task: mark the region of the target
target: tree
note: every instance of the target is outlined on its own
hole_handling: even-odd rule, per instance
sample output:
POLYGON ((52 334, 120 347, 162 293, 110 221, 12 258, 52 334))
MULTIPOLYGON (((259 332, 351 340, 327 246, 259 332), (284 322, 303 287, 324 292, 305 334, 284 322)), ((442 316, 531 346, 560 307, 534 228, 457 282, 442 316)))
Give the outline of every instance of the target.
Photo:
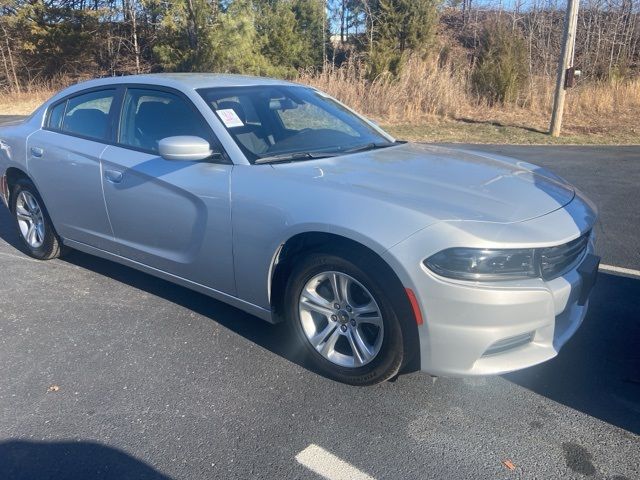
POLYGON ((167 70, 194 71, 207 70, 215 54, 214 49, 212 32, 215 28, 219 28, 220 20, 220 13, 218 4, 209 0, 176 0, 166 3, 165 9, 161 14, 160 27, 162 31, 153 50, 160 65, 167 70))
POLYGON ((277 65, 283 73, 294 76, 297 70, 312 67, 321 67, 324 60, 325 41, 328 35, 325 31, 327 23, 323 0, 274 0, 267 2, 255 0, 256 6, 258 11, 256 27, 260 38, 262 54, 270 61, 272 65, 277 65))
POLYGON ((437 26, 439 0, 378 0, 378 4, 374 14, 377 19, 377 23, 373 36, 373 49, 370 53, 369 64, 369 77, 376 77, 386 72, 397 75, 406 57, 409 52, 420 55, 426 53, 434 38, 437 26))
POLYGON ((294 0, 292 7, 296 19, 297 31, 303 42, 303 49, 301 53, 300 67, 308 67, 310 66, 321 67, 326 60, 330 33, 325 0, 294 0))
POLYGON ((51 78, 56 75, 76 77, 89 70, 96 70, 98 66, 96 60, 96 50, 99 39, 97 34, 100 29, 100 11, 85 9, 73 9, 65 5, 48 6, 41 1, 22 4, 13 18, 14 28, 20 39, 21 62, 32 72, 36 72, 44 78, 51 78))
POLYGON ((208 0, 176 0, 168 5, 161 22, 162 33, 154 48, 154 52, 163 69, 177 71, 210 71, 264 75, 273 71, 273 67, 260 52, 260 44, 256 28, 256 17, 253 5, 250 0, 237 0, 228 5, 226 11, 217 3, 208 0))
POLYGON ((277 0, 269 3, 258 2, 258 13, 256 21, 256 27, 259 37, 261 52, 269 62, 280 67, 285 75, 292 76, 296 69, 306 64, 304 57, 306 53, 305 39, 300 34, 295 13, 292 8, 292 3, 288 1, 277 0))
POLYGON ((211 52, 211 57, 206 66, 206 71, 211 71, 235 73, 244 73, 256 75, 273 75, 278 71, 260 51, 260 40, 256 28, 256 12, 250 0, 237 0, 232 2, 226 11, 220 14, 218 23, 210 30, 211 52))

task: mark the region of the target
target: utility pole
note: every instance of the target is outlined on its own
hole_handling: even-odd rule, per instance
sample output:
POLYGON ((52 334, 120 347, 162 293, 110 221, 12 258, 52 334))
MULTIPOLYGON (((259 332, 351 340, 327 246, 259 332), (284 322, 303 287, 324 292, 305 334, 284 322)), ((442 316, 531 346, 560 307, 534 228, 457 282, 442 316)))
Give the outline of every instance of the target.
POLYGON ((567 69, 573 66, 573 61, 577 27, 577 20, 579 4, 579 0, 568 0, 567 9, 565 17, 563 39, 557 74, 557 78, 550 129, 550 134, 554 137, 559 137, 561 129, 566 90, 566 79, 567 69))

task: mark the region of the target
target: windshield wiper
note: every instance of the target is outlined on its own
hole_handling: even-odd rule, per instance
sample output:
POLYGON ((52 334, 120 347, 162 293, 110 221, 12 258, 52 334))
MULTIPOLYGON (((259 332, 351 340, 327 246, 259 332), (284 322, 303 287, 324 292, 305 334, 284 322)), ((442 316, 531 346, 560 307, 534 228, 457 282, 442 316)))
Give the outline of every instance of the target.
POLYGON ((366 144, 365 144, 339 151, 343 154, 348 153, 353 153, 357 152, 389 147, 394 146, 400 144, 400 142, 371 142, 366 144))
POLYGON ((336 153, 310 152, 295 152, 293 153, 289 153, 269 156, 261 157, 255 160, 253 164, 262 164, 284 162, 288 162, 300 160, 325 158, 332 157, 336 156, 336 153))
POLYGON ((338 150, 329 152, 298 152, 281 154, 261 157, 255 160, 253 164, 262 164, 284 162, 288 162, 300 160, 315 159, 325 158, 338 156, 344 154, 389 147, 398 145, 404 142, 395 141, 397 142, 372 142, 365 144, 342 150, 338 150))

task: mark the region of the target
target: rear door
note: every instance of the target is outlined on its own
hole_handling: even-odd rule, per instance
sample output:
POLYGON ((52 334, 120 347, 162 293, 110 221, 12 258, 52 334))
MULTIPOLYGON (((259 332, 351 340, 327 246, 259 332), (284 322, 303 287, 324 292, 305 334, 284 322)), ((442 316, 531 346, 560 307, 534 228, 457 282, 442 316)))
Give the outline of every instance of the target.
POLYGON ((102 155, 104 196, 120 255, 135 261, 229 294, 234 293, 229 186, 232 163, 221 161, 167 161, 158 155, 158 141, 169 136, 190 135, 202 137, 212 144, 217 143, 209 126, 190 100, 177 91, 155 87, 128 87, 124 93, 116 144, 107 148, 102 155))
POLYGON ((100 156, 107 146, 112 129, 113 112, 115 108, 116 89, 103 89, 80 92, 54 105, 48 111, 44 127, 29 136, 27 142, 28 169, 46 205, 57 231, 63 238, 73 240, 99 248, 109 250, 113 245, 113 235, 106 211, 102 190, 100 156))

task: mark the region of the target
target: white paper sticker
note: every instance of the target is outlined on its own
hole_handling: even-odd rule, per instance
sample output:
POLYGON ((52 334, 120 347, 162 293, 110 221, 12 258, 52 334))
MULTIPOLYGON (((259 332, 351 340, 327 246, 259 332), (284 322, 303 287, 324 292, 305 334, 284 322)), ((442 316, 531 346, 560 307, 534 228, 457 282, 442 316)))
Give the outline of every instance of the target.
POLYGON ((224 124, 228 128, 239 127, 244 126, 242 121, 233 109, 220 109, 215 111, 216 112, 224 124))

